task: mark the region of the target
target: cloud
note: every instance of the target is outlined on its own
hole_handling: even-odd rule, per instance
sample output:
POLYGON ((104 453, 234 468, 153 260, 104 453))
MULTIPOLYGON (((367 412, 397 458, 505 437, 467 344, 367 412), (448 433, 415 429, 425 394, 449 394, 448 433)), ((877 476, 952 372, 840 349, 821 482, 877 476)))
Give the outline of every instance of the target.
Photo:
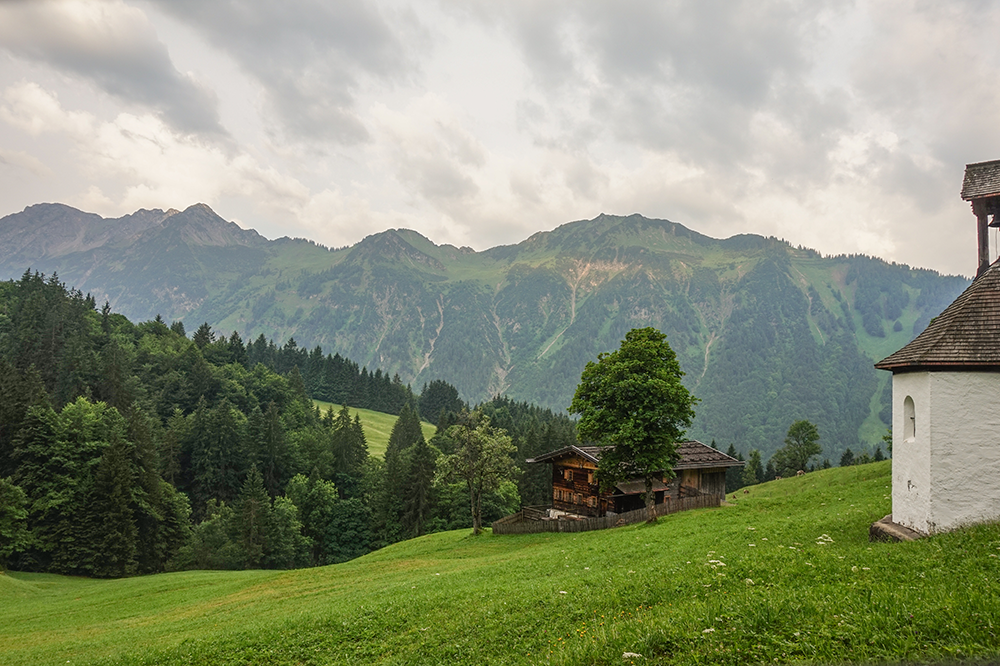
POLYGON ((45 177, 53 175, 51 169, 35 157, 23 151, 10 151, 0 149, 0 164, 19 169, 24 169, 36 176, 45 177))
POLYGON ((15 57, 47 65, 69 76, 83 78, 104 92, 126 103, 153 110, 178 131, 221 135, 225 133, 220 125, 215 95, 189 75, 179 72, 174 68, 167 50, 143 12, 118 0, 44 0, 36 2, 18 1, 0 3, 0 47, 15 57))
POLYGON ((296 139, 324 139, 348 145, 366 141, 371 138, 356 103, 359 90, 368 83, 389 84, 407 75, 414 65, 401 41, 401 33, 420 33, 419 22, 410 14, 386 14, 371 3, 360 0, 294 0, 259 0, 251 3, 238 0, 154 0, 160 9, 194 28, 213 44, 234 58, 244 70, 261 82, 270 108, 287 134, 296 139))

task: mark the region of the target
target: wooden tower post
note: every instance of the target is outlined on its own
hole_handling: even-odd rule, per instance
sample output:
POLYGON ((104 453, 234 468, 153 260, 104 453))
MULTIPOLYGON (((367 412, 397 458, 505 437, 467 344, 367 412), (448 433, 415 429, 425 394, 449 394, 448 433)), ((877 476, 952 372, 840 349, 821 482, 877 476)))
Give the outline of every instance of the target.
POLYGON ((971 202, 973 212, 977 219, 978 255, 977 277, 983 273, 990 264, 988 227, 1000 227, 1000 160, 970 164, 966 168, 961 195, 962 199, 971 202))

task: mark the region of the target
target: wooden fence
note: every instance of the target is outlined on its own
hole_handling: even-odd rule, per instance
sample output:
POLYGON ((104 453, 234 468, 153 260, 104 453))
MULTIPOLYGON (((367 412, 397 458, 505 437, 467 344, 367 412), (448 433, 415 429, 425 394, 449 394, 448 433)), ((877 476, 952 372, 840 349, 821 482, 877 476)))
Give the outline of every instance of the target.
MULTIPOLYGON (((538 507, 525 507, 521 511, 492 522, 492 534, 516 534, 550 532, 582 532, 616 527, 646 521, 649 514, 645 508, 624 513, 597 518, 575 519, 554 519, 544 518, 544 510, 538 507)), ((682 511, 700 508, 719 507, 722 499, 717 495, 712 494, 670 500, 654 506, 658 517, 682 511)))

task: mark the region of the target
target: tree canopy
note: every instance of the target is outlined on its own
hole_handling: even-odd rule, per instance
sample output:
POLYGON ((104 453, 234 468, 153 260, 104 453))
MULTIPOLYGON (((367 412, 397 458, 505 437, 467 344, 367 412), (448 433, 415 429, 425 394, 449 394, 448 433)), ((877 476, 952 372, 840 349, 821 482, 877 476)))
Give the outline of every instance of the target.
POLYGON ((817 427, 807 420, 798 420, 791 424, 784 441, 785 445, 775 453, 772 459, 778 474, 787 476, 794 475, 797 471, 806 469, 811 458, 821 453, 822 449, 819 443, 820 436, 817 427))
POLYGON ((645 480, 647 508, 650 512, 650 520, 655 520, 652 486, 656 478, 673 478, 673 467, 678 457, 676 442, 681 440, 694 417, 694 405, 698 400, 682 385, 683 372, 664 334, 652 327, 630 330, 617 351, 599 354, 597 363, 588 362, 583 372, 569 411, 581 416, 577 429, 580 441, 591 441, 614 447, 603 450, 596 477, 605 490, 624 480, 641 477, 645 480))

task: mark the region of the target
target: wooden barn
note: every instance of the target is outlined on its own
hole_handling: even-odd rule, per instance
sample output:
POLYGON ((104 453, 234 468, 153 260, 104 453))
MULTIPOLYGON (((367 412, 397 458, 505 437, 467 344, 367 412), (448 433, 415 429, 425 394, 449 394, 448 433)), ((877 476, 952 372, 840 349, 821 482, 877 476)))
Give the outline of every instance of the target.
MULTIPOLYGON (((645 482, 641 478, 619 483, 613 490, 601 492, 596 479, 596 471, 604 446, 570 446, 526 460, 530 464, 548 463, 552 465, 552 507, 559 511, 582 516, 603 516, 609 513, 623 513, 644 507, 645 482)), ((662 477, 654 483, 655 503, 659 504, 684 497, 712 494, 725 498, 725 474, 727 468, 746 464, 697 441, 686 441, 678 444, 679 460, 674 467, 675 477, 667 483, 662 477)))

